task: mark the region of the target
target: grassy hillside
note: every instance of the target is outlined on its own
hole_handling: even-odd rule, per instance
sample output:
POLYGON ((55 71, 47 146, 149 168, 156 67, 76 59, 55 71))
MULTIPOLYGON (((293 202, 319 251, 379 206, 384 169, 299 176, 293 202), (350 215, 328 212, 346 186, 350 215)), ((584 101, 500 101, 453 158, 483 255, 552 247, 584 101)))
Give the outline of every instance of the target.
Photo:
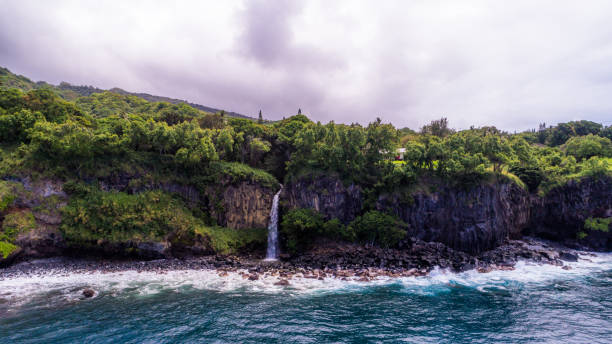
POLYGON ((26 91, 37 89, 50 89, 66 100, 74 100, 80 97, 88 97, 96 93, 100 93, 109 92, 121 95, 132 96, 151 102, 163 102, 178 105, 183 104, 198 110, 209 113, 219 113, 223 111, 224 114, 230 117, 254 119, 251 117, 234 112, 227 111, 189 102, 184 100, 167 97, 152 95, 145 93, 129 92, 119 88, 114 88, 106 90, 91 86, 77 86, 66 82, 62 82, 57 86, 49 84, 45 82, 34 82, 26 77, 12 73, 6 68, 0 67, 0 88, 17 88, 26 91))

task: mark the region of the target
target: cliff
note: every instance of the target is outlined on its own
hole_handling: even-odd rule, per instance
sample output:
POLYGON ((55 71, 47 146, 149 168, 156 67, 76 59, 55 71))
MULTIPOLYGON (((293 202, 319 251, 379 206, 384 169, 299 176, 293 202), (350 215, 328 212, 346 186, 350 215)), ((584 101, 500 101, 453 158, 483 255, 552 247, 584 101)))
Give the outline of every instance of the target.
MULTIPOLYGON (((612 180, 607 177, 598 179, 586 179, 582 181, 572 181, 551 191, 545 196, 531 195, 519 186, 510 182, 483 184, 467 189, 462 189, 436 185, 436 191, 416 191, 407 196, 398 192, 379 195, 375 210, 393 214, 408 224, 407 236, 420 240, 443 243, 451 248, 474 254, 495 248, 510 238, 519 238, 523 233, 599 250, 612 250, 611 231, 585 229, 585 221, 589 218, 605 219, 612 217, 612 180)), ((309 208, 317 210, 327 219, 337 218, 346 224, 362 213, 363 195, 359 186, 353 185, 345 187, 340 180, 329 175, 317 178, 307 177, 288 184, 281 196, 286 209, 309 208)))
POLYGON ((23 180, 1 181, 0 192, 2 207, 0 207, 0 220, 2 220, 2 232, 0 232, 0 241, 13 242, 14 246, 12 251, 0 256, 0 266, 8 264, 20 257, 40 258, 59 255, 63 253, 65 244, 58 227, 61 222, 60 209, 65 206, 68 198, 66 194, 62 189, 62 184, 51 180, 42 180, 35 182, 27 179, 23 180))
POLYGON ((612 250, 612 233, 609 227, 601 230, 591 230, 585 227, 585 223, 589 218, 602 219, 612 218, 612 178, 608 177, 590 178, 578 181, 571 181, 564 185, 551 190, 543 197, 534 197, 532 201, 533 207, 533 215, 527 233, 553 240, 560 241, 570 244, 577 243, 598 250, 612 250))
MULTIPOLYGON (((254 240, 253 233, 250 229, 267 227, 268 218, 275 190, 250 181, 231 182, 227 181, 200 190, 194 186, 168 182, 134 186, 129 176, 120 176, 97 181, 102 191, 121 191, 133 195, 152 190, 159 190, 178 195, 196 213, 209 214, 220 228, 208 230, 218 233, 225 227, 227 232, 219 234, 223 237, 223 242, 217 241, 201 231, 196 230, 196 235, 185 238, 171 230, 162 237, 156 239, 140 238, 115 240, 105 237, 89 242, 68 242, 60 229, 64 216, 62 209, 73 199, 64 190, 64 184, 58 180, 40 180, 33 182, 27 177, 0 182, 0 229, 0 265, 6 265, 16 260, 47 257, 67 254, 117 256, 131 255, 140 258, 160 258, 188 254, 216 254, 215 247, 230 245, 234 245, 238 242, 254 240), (244 234, 244 238, 240 238, 242 230, 250 232, 244 234)), ((84 227, 92 227, 92 233, 96 233, 95 224, 88 225, 88 217, 85 213, 83 220, 84 227)))
POLYGON ((363 200, 362 199, 362 191, 359 186, 352 184, 347 187, 344 186, 341 180, 333 176, 322 176, 318 177, 310 176, 288 183, 285 187, 281 196, 284 207, 289 209, 300 208, 310 208, 315 210, 324 215, 326 221, 335 218, 340 220, 345 224, 353 220, 361 212, 363 200))
POLYGON ((395 194, 385 195, 380 196, 377 205, 379 211, 392 213, 408 224, 408 235, 425 241, 440 242, 445 244, 451 248, 471 253, 479 253, 496 247, 506 240, 509 236, 519 236, 521 231, 529 223, 530 211, 529 196, 527 192, 514 184, 483 184, 467 190, 460 190, 444 187, 433 193, 418 192, 412 195, 411 201, 407 202, 395 194))
MULTIPOLYGON (((451 248, 475 255, 500 246, 509 239, 527 234, 601 250, 612 250, 612 240, 609 227, 586 228, 585 223, 591 219, 599 219, 606 223, 612 216, 612 177, 573 181, 552 190, 544 196, 531 195, 513 183, 482 184, 468 189, 460 189, 439 185, 435 188, 423 188, 408 195, 397 192, 381 194, 374 205, 377 210, 395 215, 407 224, 407 239, 441 243, 451 248)), ((70 201, 70 196, 64 192, 64 184, 55 180, 41 180, 34 182, 26 178, 1 182, 0 217, 2 228, 0 242, 11 243, 1 247, 0 266, 18 259, 54 256, 78 251, 78 247, 67 245, 59 229, 62 222, 62 210, 70 201)), ((240 240, 249 228, 266 228, 275 190, 251 181, 222 181, 201 190, 194 186, 171 183, 162 183, 136 188, 125 177, 119 180, 101 182, 102 189, 125 191, 132 194, 152 189, 178 194, 190 208, 209 215, 221 226, 237 230, 229 240, 240 240)), ((282 209, 310 208, 320 212, 327 220, 336 218, 347 224, 364 212, 364 193, 358 185, 344 185, 337 177, 327 176, 307 177, 287 184, 281 195, 282 209)), ((143 240, 114 242, 98 240, 98 254, 114 255, 131 251, 139 258, 167 257, 185 254, 214 254, 213 239, 205 233, 196 231, 195 236, 187 240, 176 233, 169 233, 161 240, 143 240)))
POLYGON ((130 181, 137 180, 139 176, 120 175, 108 178, 100 182, 102 189, 121 191, 132 193, 158 189, 170 193, 177 194, 191 206, 196 207, 205 212, 210 213, 218 225, 234 229, 259 228, 266 228, 273 197, 277 190, 263 186, 258 183, 246 180, 234 182, 227 178, 223 178, 215 184, 207 186, 201 189, 192 185, 187 185, 176 182, 153 182, 135 186, 130 181))
POLYGON ((235 229, 259 228, 263 228, 267 227, 273 198, 276 191, 270 188, 264 187, 256 183, 245 182, 241 182, 237 184, 231 184, 227 183, 207 188, 205 192, 207 199, 207 207, 219 225, 235 229))

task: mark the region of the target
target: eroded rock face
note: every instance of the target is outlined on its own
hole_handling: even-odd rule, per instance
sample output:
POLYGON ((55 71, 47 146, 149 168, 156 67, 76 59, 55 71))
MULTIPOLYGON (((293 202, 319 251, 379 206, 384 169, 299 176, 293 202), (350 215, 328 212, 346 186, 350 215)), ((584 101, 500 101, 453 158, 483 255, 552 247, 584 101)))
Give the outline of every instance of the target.
POLYGON ((57 227, 61 222, 61 208, 67 204, 67 196, 63 191, 61 181, 43 179, 32 182, 29 178, 17 179, 10 179, 15 196, 14 200, 0 215, 2 230, 6 227, 12 227, 18 231, 12 243, 19 248, 6 260, 15 261, 27 258, 41 258, 61 255, 65 247, 65 242, 57 227), (10 214, 13 220, 7 220, 10 214))
POLYGON ((327 220, 337 218, 346 224, 353 220, 361 212, 362 206, 362 192, 360 187, 353 184, 345 187, 340 179, 333 176, 324 176, 315 178, 306 177, 294 182, 288 184, 283 191, 281 198, 288 209, 303 208, 308 208, 313 209, 324 215, 327 220))
POLYGON ((65 242, 57 226, 50 225, 39 222, 37 228, 31 230, 18 236, 15 244, 21 248, 21 255, 25 258, 42 258, 56 256, 63 254, 65 247, 65 242))
POLYGON ((584 226, 585 220, 590 217, 599 218, 607 218, 612 217, 612 177, 596 178, 591 178, 578 181, 571 181, 550 191, 542 198, 533 200, 533 214, 529 228, 529 234, 543 237, 549 239, 568 243, 575 242, 579 237, 578 233, 583 232, 587 236, 577 241, 578 243, 597 250, 612 250, 612 230, 604 231, 586 230, 584 226))
POLYGON ((256 228, 267 227, 269 215, 273 197, 276 191, 251 182, 245 181, 238 183, 232 183, 226 180, 220 180, 219 183, 201 190, 194 186, 170 182, 154 183, 142 183, 135 185, 129 181, 139 178, 139 176, 132 176, 120 175, 107 178, 100 183, 103 190, 115 190, 134 193, 158 189, 170 193, 175 193, 179 195, 192 207, 200 207, 204 212, 209 212, 219 225, 235 229, 256 228))
POLYGON ((377 202, 377 210, 393 213, 409 225, 408 235, 426 241, 441 242, 454 249, 470 253, 478 253, 498 246, 509 237, 519 235, 521 231, 529 222, 530 212, 529 196, 526 191, 513 184, 498 184, 496 185, 481 185, 465 191, 455 189, 445 188, 433 193, 419 193, 412 195, 412 200, 402 200, 396 195, 382 195, 377 202))
POLYGON ((217 223, 223 226, 235 229, 258 228, 263 228, 267 227, 273 198, 276 191, 270 188, 263 187, 257 184, 247 182, 243 182, 236 185, 229 185, 220 190, 217 189, 208 191, 209 197, 209 205, 211 213, 217 219, 217 223))

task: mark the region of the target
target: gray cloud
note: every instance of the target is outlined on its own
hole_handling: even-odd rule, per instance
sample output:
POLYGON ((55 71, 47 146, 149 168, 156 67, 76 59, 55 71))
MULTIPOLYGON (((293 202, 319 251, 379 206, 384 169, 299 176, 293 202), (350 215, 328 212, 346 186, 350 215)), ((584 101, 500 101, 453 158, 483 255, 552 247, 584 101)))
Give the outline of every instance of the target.
POLYGON ((244 25, 244 30, 239 41, 240 45, 246 57, 255 59, 265 66, 273 65, 283 63, 283 59, 287 57, 292 43, 292 33, 290 23, 291 17, 298 12, 298 2, 286 0, 276 1, 275 2, 257 0, 249 3, 243 13, 244 25))
POLYGON ((252 115, 262 109, 267 118, 276 119, 295 113, 299 106, 315 120, 366 123, 378 116, 397 125, 416 128, 437 117, 447 116, 454 127, 492 124, 507 130, 520 130, 536 127, 539 122, 553 123, 585 118, 612 125, 612 28, 609 24, 612 2, 592 1, 585 4, 561 1, 519 1, 500 3, 485 1, 326 1, 267 1, 223 2, 179 1, 175 3, 144 1, 125 2, 25 1, 0 0, 0 65, 37 80, 115 87, 169 96, 252 115))

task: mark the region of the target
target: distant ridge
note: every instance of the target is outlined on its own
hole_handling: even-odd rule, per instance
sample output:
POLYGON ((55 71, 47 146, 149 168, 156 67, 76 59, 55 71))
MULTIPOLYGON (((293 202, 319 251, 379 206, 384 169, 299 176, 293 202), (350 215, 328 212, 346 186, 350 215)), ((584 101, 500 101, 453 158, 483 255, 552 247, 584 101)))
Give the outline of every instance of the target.
POLYGON ((62 82, 56 86, 43 81, 34 82, 25 76, 14 74, 8 68, 0 67, 0 87, 9 88, 18 88, 27 91, 34 89, 47 88, 53 89, 62 97, 68 100, 73 100, 79 97, 85 96, 89 96, 95 93, 111 92, 124 95, 135 96, 150 102, 167 102, 173 104, 184 103, 196 109, 211 113, 217 113, 223 111, 229 116, 255 120, 255 118, 234 112, 227 111, 189 102, 185 100, 154 95, 143 93, 139 93, 126 91, 120 88, 112 88, 108 90, 102 89, 92 86, 81 86, 73 85, 67 82, 62 82))

